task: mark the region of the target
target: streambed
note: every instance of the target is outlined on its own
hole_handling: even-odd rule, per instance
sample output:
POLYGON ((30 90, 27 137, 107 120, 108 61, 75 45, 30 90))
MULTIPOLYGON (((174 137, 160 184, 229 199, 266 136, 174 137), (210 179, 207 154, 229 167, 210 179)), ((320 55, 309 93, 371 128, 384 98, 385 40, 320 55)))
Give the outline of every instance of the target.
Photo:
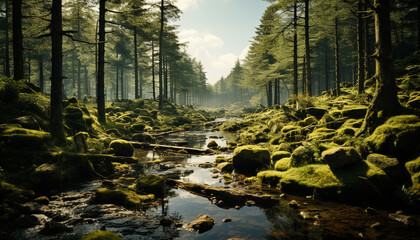
MULTIPOLYGON (((111 204, 91 204, 91 199, 95 190, 104 183, 99 180, 84 183, 77 188, 67 190, 52 199, 47 206, 39 206, 39 214, 34 214, 40 224, 34 227, 19 230, 9 235, 10 239, 78 239, 89 232, 97 230, 111 230, 126 239, 227 239, 231 238, 246 239, 397 239, 417 239, 420 234, 418 227, 413 228, 392 220, 388 216, 391 212, 376 209, 372 215, 365 212, 366 207, 351 206, 343 204, 327 202, 314 199, 285 195, 276 206, 242 206, 235 208, 219 207, 206 197, 199 196, 182 189, 170 189, 165 199, 159 205, 136 210, 130 210, 111 204), (201 214, 207 214, 213 217, 215 224, 212 229, 201 234, 185 230, 185 225, 201 214), (51 219, 64 224, 68 227, 68 231, 56 234, 46 235, 41 232, 45 223, 51 219), (167 226, 162 225, 160 221, 164 216, 180 224, 167 226), (297 201, 300 206, 297 210, 288 205, 291 200, 297 201), (376 223, 380 223, 379 227, 371 227, 376 223)), ((257 193, 278 192, 278 189, 262 188, 255 186, 239 186, 234 182, 225 182, 221 173, 215 173, 212 167, 204 168, 199 164, 213 163, 217 156, 231 157, 231 152, 214 155, 182 155, 167 161, 145 165, 133 165, 125 175, 131 177, 137 177, 149 174, 158 174, 171 178, 175 177, 180 181, 230 188, 239 187, 253 188, 257 193)), ((226 146, 226 141, 233 140, 233 137, 224 133, 205 130, 174 133, 165 137, 168 142, 186 142, 186 147, 199 148, 205 149, 209 141, 214 140, 221 146, 226 146)), ((142 161, 149 162, 171 158, 171 154, 164 151, 147 150, 137 149, 134 155, 142 161)), ((413 217, 419 220, 418 215, 413 217)))

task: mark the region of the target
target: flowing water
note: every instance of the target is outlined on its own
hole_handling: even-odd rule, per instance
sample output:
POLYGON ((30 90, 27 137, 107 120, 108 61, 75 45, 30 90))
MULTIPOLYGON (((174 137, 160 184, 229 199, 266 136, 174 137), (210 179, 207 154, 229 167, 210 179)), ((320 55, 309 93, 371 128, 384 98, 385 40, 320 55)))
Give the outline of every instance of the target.
MULTIPOLYGON (((102 181, 96 180, 64 192, 52 198, 49 205, 40 207, 40 214, 34 214, 40 225, 15 232, 8 236, 12 239, 77 239, 89 232, 102 229, 112 231, 127 239, 227 239, 231 238, 248 239, 384 239, 419 239, 420 233, 418 227, 410 228, 400 223, 389 219, 386 211, 376 210, 376 214, 366 214, 364 208, 286 195, 277 205, 266 208, 255 206, 244 206, 240 208, 221 208, 211 202, 208 198, 195 195, 187 191, 178 189, 171 189, 160 206, 136 210, 130 210, 110 204, 94 204, 90 202, 95 190, 101 185, 102 181), (181 226, 193 220, 200 214, 208 214, 216 221, 212 229, 201 234, 187 231, 181 226), (61 222, 71 229, 67 232, 48 236, 40 233, 44 223, 52 219, 61 222), (163 227, 159 220, 164 217, 168 217, 182 224, 163 227), (291 208, 288 203, 292 200, 297 200, 301 206, 298 210, 291 208), (381 227, 372 229, 371 224, 379 222, 381 227)), ((181 181, 218 186, 229 188, 235 187, 235 183, 225 182, 221 173, 213 173, 213 168, 204 168, 199 165, 208 162, 213 163, 217 156, 231 157, 231 153, 215 155, 180 155, 174 156, 164 151, 145 150, 137 149, 134 155, 143 161, 150 162, 158 159, 165 160, 161 163, 150 164, 146 166, 138 165, 132 166, 125 176, 138 177, 147 174, 156 174, 177 178, 181 181)), ((171 134, 164 138, 169 142, 183 142, 188 147, 205 149, 209 141, 214 140, 221 146, 226 146, 226 141, 234 140, 232 136, 219 132, 205 131, 191 131, 171 134)))

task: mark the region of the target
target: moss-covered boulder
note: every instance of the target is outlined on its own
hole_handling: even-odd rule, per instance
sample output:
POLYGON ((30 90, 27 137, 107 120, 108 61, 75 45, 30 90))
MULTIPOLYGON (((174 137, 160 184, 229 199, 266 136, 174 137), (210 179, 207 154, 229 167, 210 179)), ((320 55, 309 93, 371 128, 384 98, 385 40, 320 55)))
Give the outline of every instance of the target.
POLYGON ((226 157, 222 156, 217 156, 215 160, 216 165, 217 164, 225 162, 228 162, 228 158, 227 160, 226 157))
POLYGON ((335 130, 327 128, 318 128, 313 131, 313 132, 308 135, 308 138, 311 140, 319 140, 330 139, 334 137, 335 135, 335 130))
POLYGON ((165 178, 161 176, 155 175, 149 175, 144 177, 137 180, 135 186, 136 190, 138 193, 149 194, 153 194, 158 197, 162 197, 164 193, 165 182, 165 178))
POLYGON ((233 155, 233 165, 235 169, 239 171, 250 172, 254 172, 258 169, 268 166, 270 163, 270 154, 268 149, 253 145, 245 145, 247 146, 242 146, 235 149, 233 155))
POLYGON ((142 132, 143 132, 146 126, 145 124, 140 123, 136 123, 132 125, 131 128, 132 132, 137 132, 135 133, 142 132))
POLYGON ((291 166, 291 158, 289 157, 285 157, 279 160, 275 163, 274 167, 276 171, 287 171, 291 166))
POLYGON ((218 145, 216 141, 215 140, 211 140, 207 145, 208 148, 213 149, 217 149, 218 147, 218 145))
POLYGON ((366 160, 384 171, 390 178, 396 182, 401 183, 403 183, 405 179, 404 180, 404 175, 403 170, 397 158, 388 157, 388 156, 380 154, 373 153, 373 154, 368 155, 366 160))
POLYGON ((41 130, 40 127, 40 125, 36 119, 32 116, 21 116, 23 117, 19 117, 12 121, 12 123, 16 123, 20 125, 24 128, 35 130, 41 130))
POLYGON ((116 234, 112 232, 108 231, 96 231, 88 234, 82 238, 80 239, 83 240, 121 240, 123 239, 116 234))
POLYGON ((293 167, 299 167, 310 164, 315 162, 314 153, 311 149, 303 146, 299 146, 301 147, 296 148, 293 152, 290 159, 290 166, 293 167))
POLYGON ((327 163, 330 167, 330 168, 334 170, 339 169, 346 169, 346 168, 355 164, 362 161, 362 159, 359 153, 352 147, 338 147, 336 148, 330 149, 323 152, 322 155, 323 161, 327 163))
POLYGON ((51 143, 51 134, 46 132, 28 129, 24 128, 12 127, 0 127, 0 142, 3 142, 4 146, 7 150, 28 151, 37 151, 46 149, 51 143))
POLYGON ((407 158, 415 156, 420 148, 420 127, 420 117, 413 115, 399 115, 389 119, 382 125, 376 128, 372 135, 366 138, 364 142, 366 144, 375 152, 387 155, 394 155, 398 157, 407 158))
POLYGON ((408 161, 405 165, 406 169, 407 169, 411 176, 412 186, 410 187, 410 191, 412 195, 416 198, 417 198, 417 201, 420 201, 420 157, 417 157, 417 158, 411 161, 408 161))
POLYGON ((154 199, 154 194, 143 195, 139 195, 132 190, 123 188, 116 189, 100 188, 96 190, 95 195, 93 200, 95 203, 108 204, 113 204, 130 208, 138 207, 143 203, 154 199))
POLYGON ((234 169, 233 164, 228 162, 224 162, 219 164, 215 167, 218 169, 222 172, 232 172, 234 169))
POLYGON ((39 189, 55 188, 56 187, 61 183, 62 179, 61 170, 56 164, 44 163, 36 168, 34 173, 30 176, 30 178, 33 184, 39 189))
POLYGON ((207 215, 199 215, 196 219, 191 222, 187 224, 185 228, 189 231, 196 231, 199 233, 203 233, 209 230, 214 226, 215 222, 211 216, 207 215))
POLYGON ((135 141, 142 142, 151 143, 155 142, 155 140, 150 134, 142 133, 135 133, 134 135, 133 133, 132 139, 135 141))
POLYGON ((115 140, 110 143, 109 148, 113 149, 114 154, 118 156, 127 156, 129 157, 133 155, 134 151, 134 149, 131 143, 127 141, 123 140, 115 140))
POLYGON ((361 204, 363 202, 375 203, 384 202, 384 197, 392 197, 394 189, 394 185, 388 177, 383 171, 372 164, 364 161, 363 160, 345 170, 336 170, 332 171, 328 165, 324 164, 312 164, 297 168, 291 168, 285 172, 275 171, 260 172, 257 176, 264 181, 273 181, 278 180, 283 191, 299 195, 309 195, 316 194, 317 197, 328 199, 361 204))
POLYGON ((292 156, 291 155, 291 153, 287 151, 276 151, 272 154, 271 159, 273 164, 275 164, 278 160, 292 156))

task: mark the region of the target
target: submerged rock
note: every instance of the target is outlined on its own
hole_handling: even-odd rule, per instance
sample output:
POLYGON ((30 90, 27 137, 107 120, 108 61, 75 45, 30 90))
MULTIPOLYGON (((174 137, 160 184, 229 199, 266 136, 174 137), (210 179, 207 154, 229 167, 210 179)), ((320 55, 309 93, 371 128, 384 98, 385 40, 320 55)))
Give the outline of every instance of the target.
POLYGON ((212 217, 208 215, 199 215, 195 220, 187 224, 185 228, 189 231, 196 231, 199 233, 203 233, 209 230, 213 227, 215 223, 212 217))
POLYGON ((233 157, 233 164, 234 168, 240 171, 250 172, 254 172, 258 169, 260 169, 270 164, 270 154, 268 150, 264 148, 258 146, 250 145, 242 146, 235 149, 233 157))

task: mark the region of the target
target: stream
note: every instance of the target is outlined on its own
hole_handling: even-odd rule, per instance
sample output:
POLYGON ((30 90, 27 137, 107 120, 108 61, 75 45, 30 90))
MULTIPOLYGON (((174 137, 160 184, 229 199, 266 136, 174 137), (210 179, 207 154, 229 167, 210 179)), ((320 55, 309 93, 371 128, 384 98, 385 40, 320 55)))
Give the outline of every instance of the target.
MULTIPOLYGON (((10 239, 79 239, 90 231, 101 230, 112 231, 126 239, 290 239, 419 239, 420 231, 418 227, 411 228, 388 217, 391 212, 376 209, 373 214, 367 214, 362 207, 322 201, 316 199, 287 195, 281 199, 276 206, 260 207, 254 205, 231 208, 219 207, 206 197, 198 196, 185 190, 171 189, 159 206, 152 206, 142 209, 130 210, 111 204, 92 204, 91 200, 95 190, 103 184, 102 180, 94 180, 83 184, 73 189, 69 189, 51 198, 48 205, 33 205, 39 212, 32 215, 33 221, 39 221, 35 227, 24 228, 10 234, 10 239), (216 221, 212 229, 201 234, 185 230, 184 226, 201 214, 208 214, 216 221), (43 232, 44 224, 52 219, 68 226, 68 231, 47 235, 43 232), (163 226, 159 220, 166 216, 180 224, 163 226), (300 205, 299 209, 288 207, 291 200, 297 201, 300 205), (379 226, 371 227, 378 222, 379 226)), ((137 164, 130 167, 123 176, 135 178, 149 174, 157 174, 182 181, 230 188, 237 187, 237 183, 224 180, 221 173, 216 173, 213 167, 203 168, 201 164, 213 163, 217 156, 231 157, 232 153, 224 153, 213 155, 196 155, 182 154, 173 156, 171 152, 136 149, 135 156, 142 161, 152 162, 159 159, 163 162, 144 165, 137 164)), ((184 142, 186 147, 206 149, 209 141, 214 140, 221 146, 226 146, 226 141, 231 141, 235 139, 226 133, 205 130, 174 133, 164 137, 169 142, 184 142)), ((246 186, 260 192, 279 192, 278 189, 263 188, 256 186, 246 186)))

